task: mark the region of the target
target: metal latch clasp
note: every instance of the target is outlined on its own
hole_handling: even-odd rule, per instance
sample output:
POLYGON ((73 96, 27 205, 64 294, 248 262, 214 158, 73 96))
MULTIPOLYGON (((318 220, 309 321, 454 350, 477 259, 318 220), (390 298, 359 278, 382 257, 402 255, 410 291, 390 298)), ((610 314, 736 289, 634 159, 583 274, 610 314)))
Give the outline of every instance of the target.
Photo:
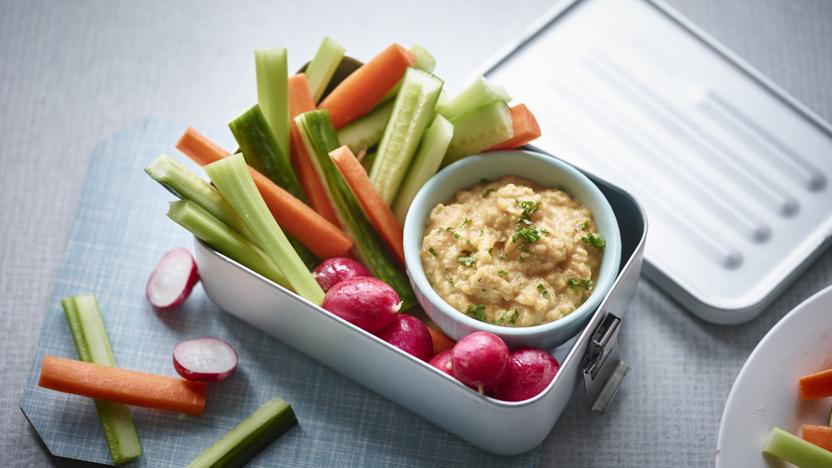
POLYGON ((623 379, 629 370, 631 366, 620 359, 616 345, 621 322, 620 318, 608 312, 593 334, 583 362, 583 373, 585 386, 592 412, 603 413, 618 391, 623 379))

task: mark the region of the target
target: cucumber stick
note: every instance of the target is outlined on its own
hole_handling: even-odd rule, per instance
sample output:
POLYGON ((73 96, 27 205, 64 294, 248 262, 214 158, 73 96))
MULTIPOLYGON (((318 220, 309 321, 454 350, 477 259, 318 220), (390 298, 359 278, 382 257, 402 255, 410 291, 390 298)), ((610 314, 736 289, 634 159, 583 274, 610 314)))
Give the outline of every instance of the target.
POLYGON ((444 83, 432 74, 410 67, 405 74, 400 92, 396 98, 392 114, 386 127, 369 177, 381 196, 388 205, 392 204, 421 139, 423 133, 433 115, 434 107, 444 83))
POLYGON ((290 429, 298 424, 295 414, 289 404, 279 397, 275 397, 262 406, 195 458, 188 466, 190 468, 243 466, 263 449, 290 429))
POLYGON ((404 182, 393 206, 393 211, 398 221, 403 225, 409 208, 418 191, 436 172, 440 166, 454 133, 454 127, 449 121, 440 115, 437 115, 430 127, 426 130, 412 164, 408 171, 408 175, 404 182))
POLYGON ((498 100, 510 102, 511 98, 503 87, 492 83, 483 77, 479 76, 456 96, 438 104, 436 110, 446 118, 451 121, 460 116, 493 101, 498 100))
POLYGON ((180 199, 191 200, 223 223, 229 226, 247 239, 254 241, 253 237, 235 211, 222 196, 217 189, 192 172, 184 165, 165 154, 160 154, 144 171, 154 180, 163 186, 180 199))
POLYGON ((802 468, 827 468, 832 466, 832 452, 824 449, 806 441, 801 438, 779 428, 775 427, 772 431, 768 440, 763 450, 765 454, 779 458, 787 461, 802 468))
POLYGON ((322 302, 324 294, 317 282, 304 264, 275 220, 257 189, 242 155, 236 154, 205 166, 205 170, 220 192, 241 217, 255 237, 258 245, 278 268, 297 294, 318 305, 322 302))
POLYGON ((436 63, 435 58, 431 55, 429 51, 420 45, 414 44, 410 49, 416 58, 415 68, 431 73, 434 72, 436 63))
POLYGON ((288 152, 284 153, 277 141, 260 106, 256 104, 238 117, 229 123, 229 127, 236 140, 247 163, 300 200, 306 201, 304 192, 291 164, 288 152))
MULTIPOLYGON (((96 297, 91 295, 65 297, 61 302, 80 360, 97 364, 114 367, 116 364, 96 297)), ((133 423, 132 413, 128 406, 104 401, 95 400, 95 405, 113 463, 118 464, 126 463, 139 457, 142 453, 140 442, 133 423)))
POLYGON ((253 270, 259 274, 287 288, 291 287, 281 272, 265 255, 262 250, 249 240, 245 238, 197 204, 190 200, 181 200, 171 203, 168 212, 168 217, 191 233, 199 239, 225 255, 253 270))
POLYGON ((288 71, 287 54, 286 49, 281 48, 255 49, 255 62, 258 102, 280 148, 281 153, 285 156, 288 162, 289 154, 289 126, 288 71))
POLYGON ((312 98, 316 104, 320 101, 327 87, 344 57, 345 49, 339 44, 330 38, 325 37, 312 60, 306 68, 305 73, 312 98))
MULTIPOLYGON (((416 61, 412 66, 418 69, 429 73, 433 73, 435 66, 435 59, 427 50, 422 47, 417 45, 413 45, 410 50, 414 54, 416 61)), ((380 102, 384 103, 396 97, 403 83, 403 78, 389 91, 383 96, 380 102)))
POLYGON ((380 238, 364 214, 357 200, 329 157, 329 152, 339 147, 337 137, 327 111, 312 111, 298 116, 295 120, 313 164, 321 179, 331 203, 334 208, 340 224, 354 241, 354 252, 376 277, 390 285, 398 294, 403 303, 402 310, 406 310, 415 305, 416 300, 407 278, 386 250, 380 238))
POLYGON ((385 128, 393 112, 394 105, 395 101, 391 100, 378 107, 368 114, 338 130, 337 135, 339 141, 341 145, 347 145, 354 154, 358 154, 362 151, 372 147, 380 142, 384 133, 385 128))
POLYGON ((361 160, 362 167, 364 168, 365 172, 369 173, 375 160, 378 151, 373 151, 368 151, 365 155, 361 160))
POLYGON ((481 152, 497 144, 507 140, 513 136, 513 127, 510 109, 504 101, 497 100, 484 105, 472 111, 450 120, 454 127, 454 134, 443 163, 449 164, 463 157, 481 152))

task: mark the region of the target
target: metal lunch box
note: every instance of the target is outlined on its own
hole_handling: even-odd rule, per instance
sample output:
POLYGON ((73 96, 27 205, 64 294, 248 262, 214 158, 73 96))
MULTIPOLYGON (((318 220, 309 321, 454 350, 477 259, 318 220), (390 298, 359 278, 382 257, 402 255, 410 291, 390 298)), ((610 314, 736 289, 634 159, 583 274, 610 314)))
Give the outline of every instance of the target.
POLYGON ((587 173, 607 197, 617 216, 622 238, 622 259, 615 283, 594 314, 586 328, 575 338, 551 351, 561 364, 561 369, 545 391, 533 398, 522 402, 506 402, 480 395, 435 368, 313 304, 217 252, 202 242, 195 240, 195 255, 204 289, 209 298, 222 309, 378 393, 488 452, 500 455, 517 455, 533 449, 545 439, 569 400, 578 381, 582 379, 593 411, 602 412, 614 396, 629 366, 620 359, 615 348, 623 315, 634 294, 641 268, 648 222, 640 205, 626 192, 592 175, 587 173))

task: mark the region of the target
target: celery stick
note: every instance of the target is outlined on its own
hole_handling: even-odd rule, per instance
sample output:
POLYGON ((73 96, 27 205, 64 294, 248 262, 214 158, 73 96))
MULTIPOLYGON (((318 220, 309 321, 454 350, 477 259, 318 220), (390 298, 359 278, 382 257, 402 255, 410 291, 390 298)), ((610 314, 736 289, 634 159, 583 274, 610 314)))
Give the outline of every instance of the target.
POLYGON ((289 154, 289 123, 288 74, 287 54, 286 49, 281 48, 255 49, 255 61, 258 102, 279 146, 281 153, 288 162, 289 154))
POLYGON ((341 225, 354 242, 354 252, 376 277, 390 285, 398 294, 403 302, 402 310, 406 310, 415 305, 416 300, 407 278, 386 250, 380 238, 364 214, 360 205, 329 157, 329 152, 339 147, 338 140, 327 111, 313 111, 297 116, 295 120, 314 166, 320 177, 341 225))
POLYGON ((451 121, 460 116, 477 108, 496 100, 510 102, 511 98, 503 87, 492 83, 481 76, 477 78, 455 97, 438 104, 436 110, 446 118, 451 121))
POLYGON ((277 266, 297 294, 318 305, 322 302, 324 293, 301 259, 292 247, 279 225, 275 220, 257 189, 242 155, 236 154, 205 166, 205 170, 220 192, 237 212, 255 237, 259 246, 270 260, 277 266))
POLYGON ((441 115, 437 115, 432 124, 424 134, 418 151, 408 172, 408 176, 405 180, 393 206, 393 210, 399 222, 403 225, 409 208, 418 191, 436 172, 440 166, 454 133, 453 125, 441 115))
POLYGON ((436 62, 434 57, 424 48, 420 45, 414 44, 410 49, 414 54, 416 58, 415 68, 431 73, 433 73, 435 69, 436 62))
POLYGON ((190 232, 196 237, 218 251, 265 277, 287 288, 291 288, 286 279, 280 271, 265 255, 261 249, 195 203, 189 200, 181 200, 171 203, 167 214, 169 218, 190 232))
POLYGON ((363 150, 373 147, 381 141, 386 126, 393 112, 394 102, 392 100, 376 108, 368 114, 338 130, 337 135, 339 141, 341 145, 347 145, 354 154, 357 154, 363 150))
MULTIPOLYGON (((97 301, 94 295, 64 297, 61 302, 79 357, 82 361, 114 367, 116 364, 97 301)), ((113 463, 118 464, 126 463, 139 457, 142 453, 140 442, 133 423, 132 413, 128 406, 104 401, 95 400, 95 405, 113 463)))
POLYGON ((768 455, 783 459, 802 468, 825 468, 832 467, 832 452, 824 449, 806 441, 801 438, 779 428, 773 428, 768 441, 764 447, 763 452, 768 455))
POLYGON ((314 57, 307 67, 305 73, 313 100, 317 104, 320 100, 323 94, 335 73, 344 56, 345 50, 340 44, 325 36, 314 57))
POLYGON ((253 241, 253 237, 235 211, 222 196, 217 189, 189 170, 187 167, 165 154, 161 154, 144 170, 148 175, 179 198, 193 201, 220 221, 229 226, 246 238, 253 241))
POLYGON ((410 67, 405 74, 401 90, 396 98, 392 115, 386 127, 369 177, 381 196, 388 205, 392 203, 415 153, 423 133, 432 117, 435 104, 443 85, 443 81, 428 73, 410 67))
POLYGON ((189 464, 188 468, 243 466, 267 446, 290 429, 298 424, 296 417, 290 405, 279 397, 275 397, 259 408, 204 451, 189 464))
POLYGON ((234 136, 247 163, 278 185, 285 189, 297 198, 305 202, 306 198, 301 185, 294 171, 287 153, 283 153, 264 115, 260 106, 256 104, 228 124, 231 131, 234 136))
POLYGON ((454 134, 443 163, 447 165, 463 157, 481 152, 497 144, 507 140, 513 136, 513 126, 510 109, 506 103, 498 100, 484 105, 472 111, 450 120, 454 127, 454 134))

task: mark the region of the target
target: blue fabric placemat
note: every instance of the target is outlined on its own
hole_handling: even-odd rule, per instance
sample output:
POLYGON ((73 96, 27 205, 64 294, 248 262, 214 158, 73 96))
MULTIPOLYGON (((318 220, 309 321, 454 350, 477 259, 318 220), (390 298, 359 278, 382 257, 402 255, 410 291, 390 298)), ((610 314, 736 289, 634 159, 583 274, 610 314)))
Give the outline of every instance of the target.
MULTIPOLYGON (((67 248, 40 337, 37 355, 20 407, 53 455, 101 463, 111 462, 91 399, 38 388, 37 379, 44 354, 78 358, 59 303, 62 297, 84 293, 97 294, 117 362, 121 367, 176 376, 171 360, 173 346, 180 341, 207 335, 219 336, 229 341, 239 354, 239 369, 225 382, 210 385, 205 415, 196 417, 135 407, 134 417, 144 453, 134 466, 183 466, 270 397, 280 395, 291 403, 301 423, 254 459, 251 466, 526 466, 538 464, 538 450, 513 458, 494 457, 216 308, 198 285, 181 309, 160 313, 151 308, 143 295, 147 277, 165 251, 178 246, 192 247, 192 237, 166 217, 167 204, 173 197, 144 174, 143 168, 162 151, 178 157, 172 147, 185 126, 149 119, 104 141, 95 149, 67 248)), ((233 146, 227 137, 218 139, 228 148, 233 146)))

